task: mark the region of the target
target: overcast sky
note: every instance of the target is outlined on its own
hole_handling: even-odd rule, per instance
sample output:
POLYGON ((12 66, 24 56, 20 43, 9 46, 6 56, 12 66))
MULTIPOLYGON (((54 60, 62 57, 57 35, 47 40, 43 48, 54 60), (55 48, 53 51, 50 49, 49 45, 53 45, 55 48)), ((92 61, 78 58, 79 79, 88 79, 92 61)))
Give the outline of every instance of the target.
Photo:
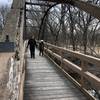
POLYGON ((13 0, 0 0, 0 6, 5 5, 11 5, 12 1, 13 0))

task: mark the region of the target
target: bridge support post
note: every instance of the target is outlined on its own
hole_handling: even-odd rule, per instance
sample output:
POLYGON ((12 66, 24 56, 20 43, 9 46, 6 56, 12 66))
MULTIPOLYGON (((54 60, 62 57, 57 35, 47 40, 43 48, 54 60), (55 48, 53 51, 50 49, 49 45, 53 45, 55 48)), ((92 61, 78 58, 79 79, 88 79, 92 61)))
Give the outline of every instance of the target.
POLYGON ((60 65, 63 70, 63 59, 64 57, 63 52, 64 51, 60 50, 61 60, 61 64, 60 65))
POLYGON ((85 80, 83 76, 83 74, 86 70, 86 62, 82 60, 81 61, 81 66, 82 70, 81 81, 81 87, 83 88, 87 87, 85 85, 85 80))

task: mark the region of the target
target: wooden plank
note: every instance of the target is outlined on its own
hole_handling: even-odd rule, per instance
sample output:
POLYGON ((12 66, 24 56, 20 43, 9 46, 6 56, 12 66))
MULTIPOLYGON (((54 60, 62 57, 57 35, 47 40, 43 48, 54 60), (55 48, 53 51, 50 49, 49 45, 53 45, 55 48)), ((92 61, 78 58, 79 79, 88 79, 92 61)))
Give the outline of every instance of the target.
POLYGON ((54 64, 50 62, 44 57, 38 56, 39 52, 37 50, 36 53, 36 58, 34 59, 29 58, 29 54, 27 58, 26 78, 24 90, 24 100, 46 100, 53 99, 51 100, 56 99, 54 100, 64 99, 64 98, 69 100, 73 99, 71 100, 87 100, 87 99, 84 95, 84 94, 79 91, 81 90, 79 90, 75 87, 73 83, 72 83, 67 79, 65 78, 64 74, 59 71, 61 70, 58 70, 54 64))
MULTIPOLYGON (((84 76, 90 83, 91 81, 91 83, 98 91, 100 88, 100 78, 99 78, 96 76, 87 71, 83 71, 81 70, 83 69, 78 66, 74 64, 66 59, 63 59, 63 63, 66 65, 68 65, 66 66, 72 69, 72 70, 76 72, 82 76, 84 76)), ((52 56, 57 58, 57 59, 61 60, 61 56, 57 55, 56 53, 52 53, 52 51, 48 50, 47 50, 52 56)))
POLYGON ((60 66, 51 58, 47 55, 48 58, 61 70, 69 80, 75 84, 83 93, 87 96, 89 100, 95 100, 95 97, 90 94, 86 89, 81 86, 83 85, 81 85, 72 77, 60 66))
POLYGON ((45 44, 49 46, 47 47, 52 47, 54 49, 55 48, 62 51, 62 52, 67 54, 68 55, 72 57, 76 57, 79 58, 79 59, 90 63, 91 62, 93 64, 95 64, 99 66, 100 64, 100 59, 95 57, 84 54, 80 53, 79 52, 66 49, 52 45, 48 43, 45 44))

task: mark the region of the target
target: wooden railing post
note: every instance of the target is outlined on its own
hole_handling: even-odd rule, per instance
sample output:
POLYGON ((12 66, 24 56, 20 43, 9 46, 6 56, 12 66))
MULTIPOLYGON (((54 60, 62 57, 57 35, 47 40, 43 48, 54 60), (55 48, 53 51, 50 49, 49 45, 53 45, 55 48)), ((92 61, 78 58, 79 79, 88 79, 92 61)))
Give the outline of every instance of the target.
POLYGON ((79 79, 80 77, 81 79, 77 81, 78 80, 74 81, 76 85, 77 84, 82 90, 87 91, 88 91, 89 88, 95 88, 96 90, 100 90, 100 78, 93 73, 91 73, 91 70, 87 67, 90 66, 92 67, 92 65, 89 65, 89 63, 99 67, 100 63, 100 59, 98 58, 97 58, 87 55, 77 52, 61 48, 62 47, 58 47, 48 43, 46 43, 47 45, 46 47, 48 48, 47 52, 50 53, 51 57, 52 60, 56 62, 59 66, 59 67, 63 69, 63 71, 67 72, 67 69, 71 69, 71 70, 79 75, 79 79), (71 61, 77 58, 78 60, 78 64, 77 64, 71 61), (73 58, 71 59, 67 59, 67 56, 68 55, 69 58, 73 58), (88 82, 92 84, 90 85, 88 85, 88 82), (57 62, 58 60, 59 62, 59 63, 57 62), (66 55, 63 54, 68 54, 66 55), (81 65, 80 63, 81 61, 81 65))
POLYGON ((82 71, 81 80, 81 84, 82 88, 85 88, 85 81, 83 75, 86 70, 86 62, 83 60, 81 60, 81 65, 82 71))
POLYGON ((45 42, 44 41, 45 47, 45 53, 48 49, 48 44, 45 42))
POLYGON ((48 44, 46 42, 47 49, 48 51, 48 44))
POLYGON ((63 70, 63 57, 64 59, 63 54, 62 48, 60 51, 61 60, 61 64, 60 65, 63 70))

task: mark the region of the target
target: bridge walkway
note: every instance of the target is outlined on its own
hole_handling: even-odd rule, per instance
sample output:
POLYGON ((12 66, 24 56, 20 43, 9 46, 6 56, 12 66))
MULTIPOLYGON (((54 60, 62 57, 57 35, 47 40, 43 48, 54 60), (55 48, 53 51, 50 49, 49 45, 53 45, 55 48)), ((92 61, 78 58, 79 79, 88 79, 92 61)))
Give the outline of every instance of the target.
POLYGON ((88 100, 82 92, 78 89, 77 88, 74 84, 70 82, 60 70, 49 60, 44 56, 39 56, 39 52, 40 51, 36 50, 36 55, 35 59, 30 58, 29 52, 27 52, 27 60, 26 75, 24 87, 24 100, 88 100))

